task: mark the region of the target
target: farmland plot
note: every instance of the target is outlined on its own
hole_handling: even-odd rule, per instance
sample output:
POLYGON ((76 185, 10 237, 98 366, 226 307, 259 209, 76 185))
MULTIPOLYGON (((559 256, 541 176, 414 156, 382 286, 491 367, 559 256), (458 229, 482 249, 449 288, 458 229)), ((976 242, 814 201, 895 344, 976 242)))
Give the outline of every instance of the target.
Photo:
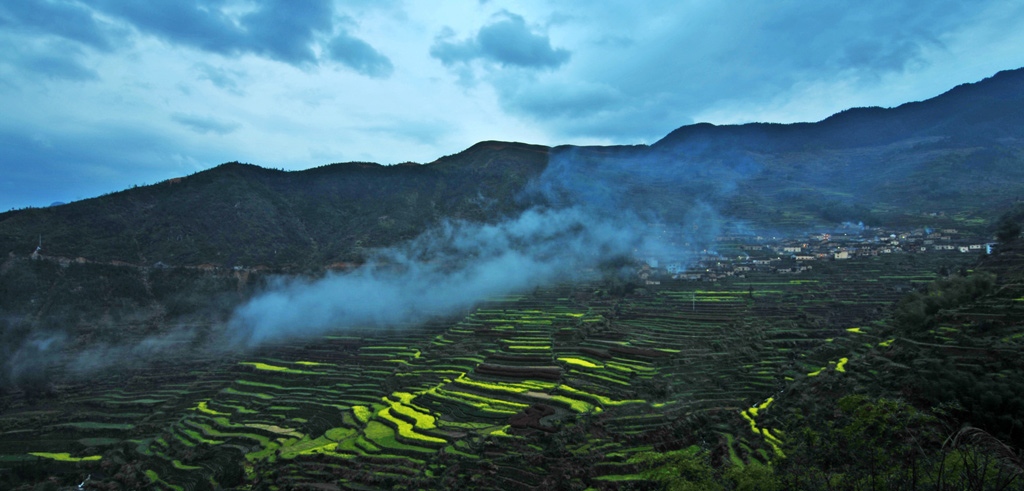
POLYGON ((888 340, 872 333, 906 283, 932 277, 933 265, 891 257, 826 263, 798 277, 758 273, 718 283, 668 282, 620 299, 601 295, 597 284, 561 285, 488 302, 461 318, 383 331, 351 329, 315 340, 294 341, 228 359, 183 361, 175 365, 164 364, 63 389, 58 398, 13 404, 0 417, 0 467, 33 466, 77 477, 96 472, 125 485, 185 489, 264 484, 279 488, 329 482, 341 488, 430 488, 469 485, 522 490, 560 481, 601 488, 641 479, 628 457, 642 451, 699 445, 734 463, 764 460, 781 449, 786 436, 763 421, 776 405, 784 404, 786 388, 812 377, 869 377, 872 368, 858 365, 859 352, 887 348, 888 340))

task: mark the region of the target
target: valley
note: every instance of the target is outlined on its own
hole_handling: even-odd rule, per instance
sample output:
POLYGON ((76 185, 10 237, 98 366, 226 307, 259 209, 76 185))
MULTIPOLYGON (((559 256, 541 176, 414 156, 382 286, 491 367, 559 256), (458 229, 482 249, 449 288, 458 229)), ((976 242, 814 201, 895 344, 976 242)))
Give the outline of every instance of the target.
MULTIPOLYGON (((8 393, 0 420, 0 457, 8 483, 54 473, 69 483, 89 476, 90 482, 175 489, 203 489, 241 486, 254 489, 336 489, 473 487, 525 489, 558 484, 568 489, 632 487, 652 482, 633 458, 645 451, 671 451, 696 446, 721 467, 771 462, 791 446, 782 427, 795 394, 837 382, 857 393, 872 392, 905 368, 890 359, 915 341, 895 333, 892 308, 906 293, 940 278, 940 271, 973 266, 979 257, 950 250, 929 254, 905 252, 820 261, 798 275, 754 270, 712 281, 670 280, 640 285, 622 296, 609 295, 598 277, 491 300, 463 315, 385 330, 348 329, 331 335, 271 345, 252 353, 153 361, 151 365, 60 386, 52 393, 27 400, 8 393)), ((934 332, 932 342, 957 346, 963 337, 956 327, 945 326, 934 332)), ((719 245, 742 261, 740 243, 719 245)), ((1008 333, 1005 350, 1021 343, 1020 333, 1008 333)))

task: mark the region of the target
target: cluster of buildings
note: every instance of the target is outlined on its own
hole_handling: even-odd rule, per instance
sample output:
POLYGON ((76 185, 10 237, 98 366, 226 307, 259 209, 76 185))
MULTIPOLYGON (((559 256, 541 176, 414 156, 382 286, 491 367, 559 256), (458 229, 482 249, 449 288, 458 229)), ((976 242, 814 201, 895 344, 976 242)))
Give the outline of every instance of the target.
POLYGON ((745 235, 729 235, 717 237, 717 251, 708 249, 690 252, 686 260, 675 260, 649 257, 637 272, 640 283, 657 286, 662 280, 715 281, 729 277, 743 277, 752 272, 764 272, 780 274, 797 274, 812 269, 815 263, 823 261, 840 261, 861 257, 888 254, 975 254, 990 253, 994 243, 980 241, 977 236, 961 234, 955 229, 916 229, 909 231, 878 228, 864 228, 857 230, 823 233, 808 233, 802 236, 788 238, 745 235))

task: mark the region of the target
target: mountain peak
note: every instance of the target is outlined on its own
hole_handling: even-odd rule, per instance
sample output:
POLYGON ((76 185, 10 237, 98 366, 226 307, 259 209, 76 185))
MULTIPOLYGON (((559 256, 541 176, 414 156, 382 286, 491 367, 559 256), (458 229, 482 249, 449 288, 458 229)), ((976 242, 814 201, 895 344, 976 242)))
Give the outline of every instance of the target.
POLYGON ((666 148, 712 140, 721 145, 738 145, 752 151, 794 151, 811 146, 825 148, 846 148, 882 144, 910 138, 981 136, 986 138, 1019 137, 1024 129, 1024 113, 1019 109, 1024 100, 1024 68, 1000 72, 978 82, 962 84, 936 97, 918 102, 909 102, 893 108, 863 107, 846 109, 815 123, 795 123, 789 124, 755 123, 719 126, 708 123, 700 123, 679 127, 652 146, 666 148))

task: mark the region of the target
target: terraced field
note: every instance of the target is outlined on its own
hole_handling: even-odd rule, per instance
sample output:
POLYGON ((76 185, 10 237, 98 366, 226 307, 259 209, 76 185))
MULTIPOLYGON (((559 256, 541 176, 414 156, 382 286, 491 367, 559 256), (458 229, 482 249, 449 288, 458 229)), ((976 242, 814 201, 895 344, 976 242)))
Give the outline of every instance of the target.
POLYGON ((629 458, 637 452, 699 445, 739 464, 783 452, 784 434, 762 422, 783 399, 786 388, 811 377, 868 376, 875 368, 857 363, 865 351, 887 349, 891 341, 872 333, 893 302, 917 282, 931 281, 937 266, 913 256, 893 256, 823 263, 800 275, 757 274, 718 283, 668 282, 622 299, 603 296, 593 284, 563 285, 491 301, 460 318, 387 331, 353 330, 217 360, 184 360, 62 388, 56 398, 12 402, 0 418, 0 464, 6 473, 37 470, 137 487, 190 490, 222 486, 325 489, 432 488, 460 486, 526 489, 561 483, 574 487, 618 488, 641 479, 629 458))

